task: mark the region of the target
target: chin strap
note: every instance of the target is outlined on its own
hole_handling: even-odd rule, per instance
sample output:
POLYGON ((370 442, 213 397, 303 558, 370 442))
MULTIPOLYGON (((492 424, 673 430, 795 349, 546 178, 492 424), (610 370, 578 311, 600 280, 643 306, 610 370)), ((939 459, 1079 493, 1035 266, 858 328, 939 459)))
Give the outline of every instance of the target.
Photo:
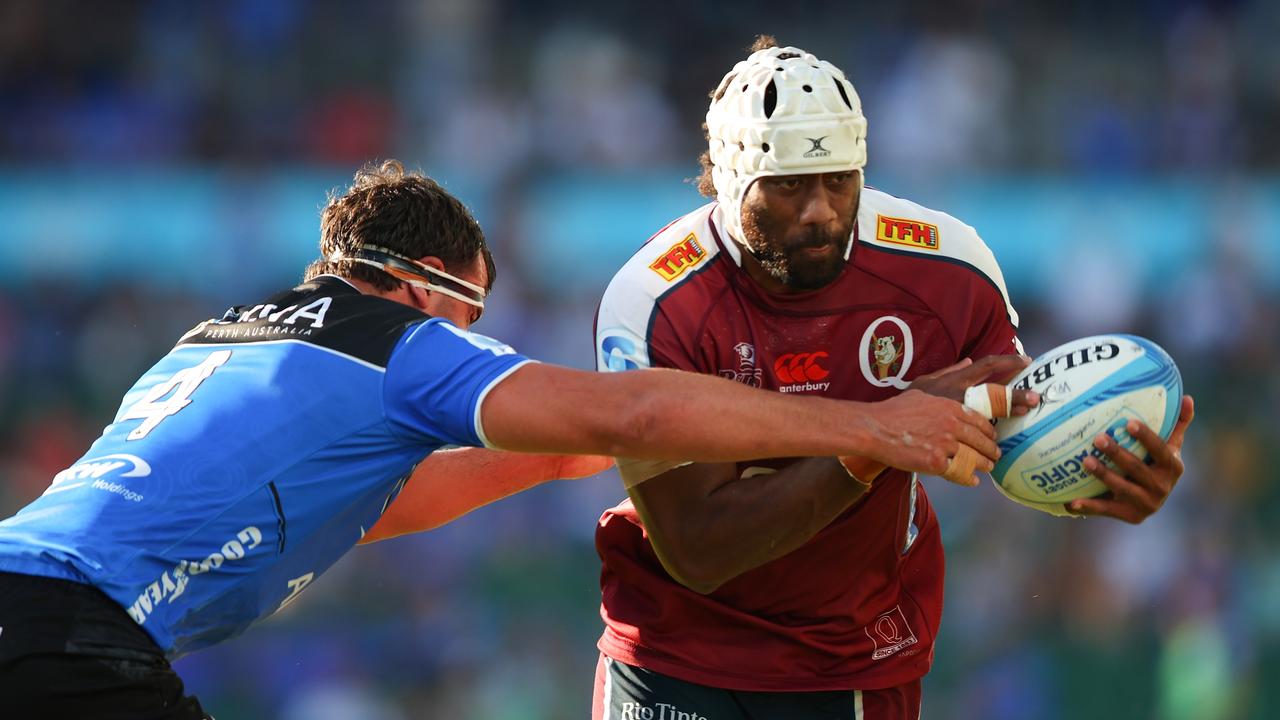
POLYGON ((346 260, 371 266, 379 269, 399 280, 421 288, 440 293, 482 310, 487 292, 484 288, 464 280, 444 271, 412 259, 386 248, 372 245, 360 245, 351 254, 338 250, 330 254, 326 259, 331 262, 346 260), (453 289, 435 281, 437 277, 455 285, 462 290, 453 289))

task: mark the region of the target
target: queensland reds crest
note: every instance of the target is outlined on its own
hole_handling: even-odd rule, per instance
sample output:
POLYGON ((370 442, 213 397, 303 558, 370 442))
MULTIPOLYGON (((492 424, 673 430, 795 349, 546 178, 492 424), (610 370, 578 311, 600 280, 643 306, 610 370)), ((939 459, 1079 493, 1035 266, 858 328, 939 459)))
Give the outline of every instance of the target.
POLYGON ((914 354, 913 340, 910 328, 905 322, 896 316, 884 315, 871 322, 864 333, 859 345, 859 364, 865 379, 874 386, 905 389, 910 385, 904 378, 911 365, 914 354))
POLYGON ((754 387, 762 387, 762 374, 760 369, 756 367, 756 351, 753 344, 745 342, 739 342, 734 346, 733 351, 737 358, 737 370, 723 369, 718 372, 720 376, 754 387))
POLYGON ((879 616, 863 630, 873 643, 872 660, 880 660, 890 656, 912 645, 917 644, 918 640, 908 623, 899 605, 879 616))

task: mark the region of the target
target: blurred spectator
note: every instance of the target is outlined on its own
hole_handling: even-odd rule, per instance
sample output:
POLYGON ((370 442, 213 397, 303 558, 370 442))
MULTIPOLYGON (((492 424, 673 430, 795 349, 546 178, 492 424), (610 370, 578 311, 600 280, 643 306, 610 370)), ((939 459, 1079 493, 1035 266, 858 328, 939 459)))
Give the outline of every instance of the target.
POLYGON ((907 55, 886 81, 882 97, 864 99, 864 110, 869 120, 869 157, 879 166, 910 177, 953 176, 982 167, 1000 167, 1007 160, 1011 119, 1011 70, 1008 59, 989 43, 971 36, 926 35, 916 39, 907 55))
POLYGON ((612 168, 635 168, 680 161, 673 135, 675 129, 668 99, 660 93, 656 76, 663 66, 643 61, 639 52, 611 33, 569 26, 546 35, 534 56, 533 74, 530 84, 538 115, 535 125, 539 142, 535 144, 541 160, 553 166, 582 166, 612 168))

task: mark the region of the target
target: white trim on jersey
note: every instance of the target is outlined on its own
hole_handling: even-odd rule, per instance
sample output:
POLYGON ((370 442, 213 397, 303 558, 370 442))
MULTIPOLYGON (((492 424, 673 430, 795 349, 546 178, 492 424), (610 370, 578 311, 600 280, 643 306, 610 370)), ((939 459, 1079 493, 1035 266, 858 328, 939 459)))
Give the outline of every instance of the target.
POLYGON ((927 208, 909 200, 893 196, 873 188, 863 188, 858 214, 858 237, 860 242, 876 247, 928 257, 941 258, 958 261, 975 269, 993 284, 1000 292, 1010 320, 1016 330, 1019 323, 1018 315, 1011 303, 1003 275, 993 254, 974 228, 945 213, 927 208), (916 220, 936 226, 939 238, 937 248, 914 247, 909 244, 882 240, 878 236, 877 219, 881 215, 896 219, 916 220))
MULTIPOLYGON (((713 237, 712 214, 719 205, 708 203, 671 223, 647 241, 616 274, 605 291, 598 309, 594 350, 597 370, 606 372, 652 367, 648 334, 652 317, 660 298, 715 260, 721 249, 713 237), (669 280, 653 269, 653 264, 691 235, 705 255, 680 271, 679 277, 669 280)), ((616 463, 625 487, 629 488, 657 475, 690 463, 677 461, 661 461, 617 458, 616 463)), ((733 242, 719 235, 724 247, 730 248, 733 242)), ((722 233, 721 224, 713 232, 722 233)))
POLYGON ((486 448, 495 449, 489 440, 483 429, 481 414, 483 403, 492 389, 518 369, 536 361, 530 359, 526 359, 510 367, 492 379, 478 395, 474 412, 473 423, 476 434, 486 448))
MULTIPOLYGON (((713 259, 722 250, 736 264, 741 265, 742 251, 734 239, 725 234, 722 205, 710 203, 676 220, 653 237, 617 272, 604 293, 597 318, 596 363, 599 370, 611 370, 600 346, 611 330, 622 329, 629 340, 641 340, 634 358, 641 367, 651 366, 647 334, 651 317, 660 298, 713 259), (665 250, 692 234, 707 255, 681 277, 668 281, 652 270, 649 265, 665 250), (718 244, 713 240, 713 234, 721 240, 718 244)), ((916 203, 867 187, 862 191, 857 218, 857 234, 859 242, 884 249, 958 262, 973 268, 996 287, 1004 300, 1007 314, 1015 330, 1020 320, 1012 305, 1002 273, 994 256, 974 228, 945 213, 927 208, 916 203), (939 248, 932 249, 879 240, 877 233, 877 219, 880 215, 901 219, 917 220, 938 227, 939 248)))
POLYGON ((647 336, 652 316, 661 297, 713 261, 720 249, 713 238, 709 218, 715 203, 709 203, 673 222, 646 242, 615 275, 603 294, 597 316, 595 345, 596 367, 602 371, 651 367, 647 336), (694 263, 682 269, 678 277, 669 280, 653 269, 653 264, 691 235, 704 255, 694 263), (606 354, 604 344, 609 336, 624 341, 606 354), (618 362, 613 365, 609 361, 612 354, 618 362), (625 350, 627 343, 640 346, 625 350))

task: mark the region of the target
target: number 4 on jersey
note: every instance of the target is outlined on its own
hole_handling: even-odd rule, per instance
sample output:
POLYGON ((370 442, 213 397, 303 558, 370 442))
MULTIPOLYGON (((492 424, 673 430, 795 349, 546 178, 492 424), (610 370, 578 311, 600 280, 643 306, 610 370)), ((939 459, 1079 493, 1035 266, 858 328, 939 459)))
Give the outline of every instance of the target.
POLYGON ((143 419, 144 421, 127 436, 127 440, 137 440, 145 437, 165 419, 175 414, 190 404, 192 393, 219 367, 226 363, 232 354, 231 350, 220 350, 212 353, 197 365, 181 370, 154 387, 139 401, 128 408, 119 420, 143 419))

